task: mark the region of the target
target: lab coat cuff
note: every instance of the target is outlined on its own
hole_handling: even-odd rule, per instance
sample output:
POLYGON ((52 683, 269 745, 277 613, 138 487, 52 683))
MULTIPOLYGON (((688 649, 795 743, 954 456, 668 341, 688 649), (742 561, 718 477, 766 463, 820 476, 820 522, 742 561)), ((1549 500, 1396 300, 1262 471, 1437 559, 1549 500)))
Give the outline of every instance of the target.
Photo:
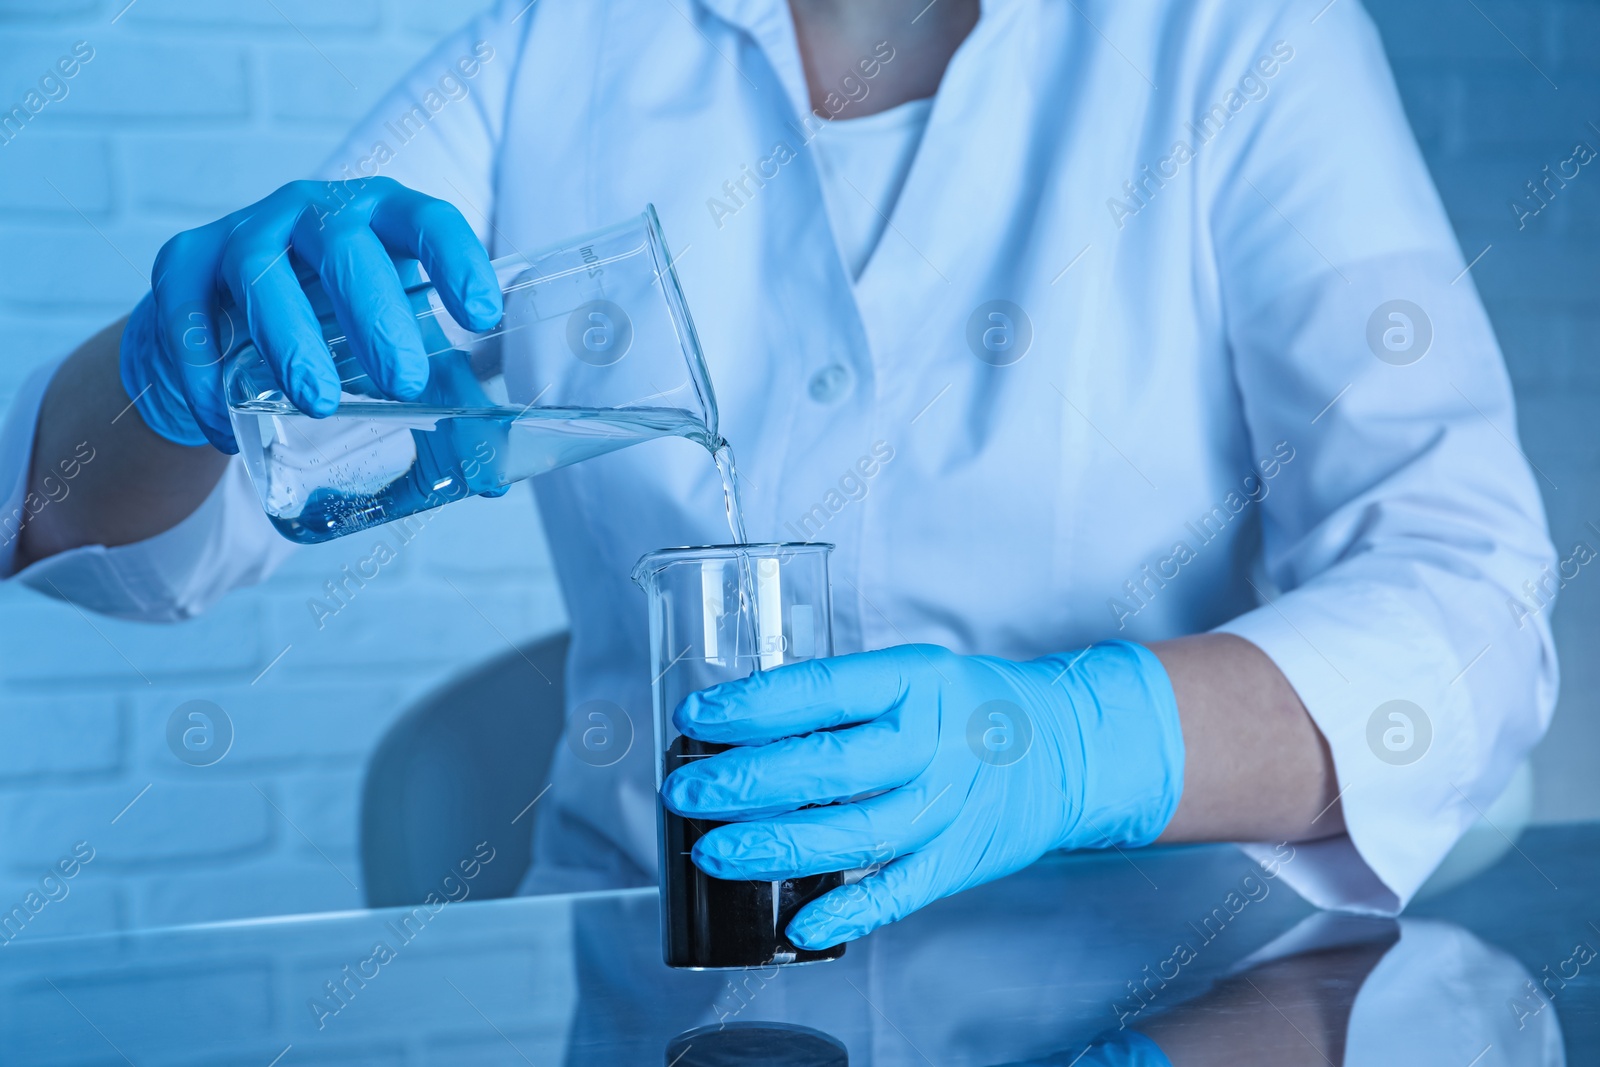
MULTIPOLYGON (((1449 782, 1470 780, 1477 748, 1465 692, 1448 684, 1455 653, 1427 619, 1381 583, 1357 579, 1344 582, 1313 581, 1217 628, 1252 642, 1270 658, 1290 682, 1328 744, 1335 768, 1346 833, 1293 845, 1296 859, 1281 866, 1285 882, 1316 906, 1379 915, 1397 915, 1470 824, 1474 811, 1449 782), (1424 761, 1404 761, 1374 745, 1372 720, 1394 701, 1410 696, 1428 706, 1435 724, 1424 761)), ((1245 847, 1254 857, 1273 846, 1253 843, 1245 847)))
POLYGON ((9 578, 16 570, 16 555, 22 528, 30 516, 49 506, 49 502, 38 497, 29 498, 28 488, 36 429, 44 394, 63 360, 58 360, 38 368, 27 377, 12 402, 0 431, 0 578, 9 578))
POLYGON ((120 546, 89 545, 61 552, 34 563, 13 576, 18 583, 82 609, 114 617, 153 622, 186 620, 200 613, 232 588, 261 580, 295 546, 275 535, 262 514, 242 463, 234 459, 205 501, 190 515, 171 528, 148 539, 120 546))
POLYGON ((1308 902, 1319 908, 1380 917, 1392 917, 1400 911, 1401 901, 1378 876, 1357 849, 1348 834, 1313 841, 1275 844, 1247 843, 1239 845, 1247 856, 1265 870, 1276 870, 1276 876, 1308 902))

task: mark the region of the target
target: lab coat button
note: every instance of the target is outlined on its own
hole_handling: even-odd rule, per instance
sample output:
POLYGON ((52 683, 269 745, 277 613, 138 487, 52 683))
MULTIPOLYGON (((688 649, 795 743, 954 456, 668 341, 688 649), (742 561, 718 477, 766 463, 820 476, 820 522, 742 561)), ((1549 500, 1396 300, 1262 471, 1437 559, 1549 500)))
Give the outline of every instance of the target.
POLYGON ((849 368, 840 364, 832 364, 817 371, 810 379, 808 389, 810 397, 819 404, 831 404, 843 399, 852 391, 853 376, 849 368))

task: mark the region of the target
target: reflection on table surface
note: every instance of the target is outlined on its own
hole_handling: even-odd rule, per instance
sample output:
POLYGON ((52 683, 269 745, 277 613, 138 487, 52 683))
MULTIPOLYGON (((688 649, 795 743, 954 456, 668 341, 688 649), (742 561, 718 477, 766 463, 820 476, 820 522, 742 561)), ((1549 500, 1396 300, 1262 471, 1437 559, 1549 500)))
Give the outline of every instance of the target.
POLYGON ((1158 1047, 1174 1064, 1553 1064, 1590 1061, 1600 1029, 1600 927, 1600 826, 1536 830, 1489 873, 1397 921, 1315 913, 1276 878, 1227 846, 1051 857, 1016 876, 950 899, 854 945, 838 963, 729 972, 672 972, 661 965, 655 893, 640 890, 255 921, 61 940, 16 939, 0 949, 0 1044, 6 1064, 492 1065, 725 1063, 894 1065, 1147 1064, 1158 1047), (776 1035, 751 1032, 777 1024, 805 1029, 776 1035))

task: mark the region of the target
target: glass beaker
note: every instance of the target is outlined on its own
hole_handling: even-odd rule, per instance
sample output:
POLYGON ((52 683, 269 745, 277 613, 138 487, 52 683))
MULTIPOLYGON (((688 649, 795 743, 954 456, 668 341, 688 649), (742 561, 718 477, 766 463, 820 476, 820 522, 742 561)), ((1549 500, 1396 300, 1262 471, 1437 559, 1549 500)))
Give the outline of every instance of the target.
POLYGON ((264 358, 247 337, 226 356, 225 387, 233 429, 252 480, 272 524, 289 540, 307 543, 327 540, 479 493, 497 494, 516 481, 632 444, 667 436, 687 437, 714 451, 720 444, 715 400, 697 337, 653 206, 636 218, 538 252, 501 257, 493 262, 504 296, 504 319, 488 333, 472 333, 454 322, 429 282, 406 286, 430 360, 430 381, 416 401, 396 401, 381 395, 361 368, 319 282, 304 283, 342 382, 339 406, 331 416, 316 419, 297 410, 280 389, 264 358))
POLYGON ((784 936, 785 927, 804 904, 844 882, 838 873, 772 882, 729 881, 710 877, 693 864, 691 853, 695 841, 720 823, 687 819, 667 811, 658 799, 664 779, 684 763, 723 751, 727 746, 702 742, 679 734, 672 722, 673 711, 687 694, 761 670, 832 655, 831 604, 828 564, 832 544, 763 544, 667 549, 647 554, 637 563, 632 577, 647 592, 655 737, 663 957, 668 966, 698 968, 745 967, 836 959, 844 954, 844 944, 820 951, 798 949, 784 936))

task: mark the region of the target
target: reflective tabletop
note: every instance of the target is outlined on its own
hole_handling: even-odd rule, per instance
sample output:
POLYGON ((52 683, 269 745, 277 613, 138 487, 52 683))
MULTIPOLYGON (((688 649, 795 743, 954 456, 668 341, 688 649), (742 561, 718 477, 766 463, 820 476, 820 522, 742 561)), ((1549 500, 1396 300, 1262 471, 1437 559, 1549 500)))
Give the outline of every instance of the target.
POLYGON ((1049 857, 1022 873, 944 901, 854 944, 839 962, 741 971, 670 971, 661 964, 656 892, 643 890, 477 902, 465 890, 430 906, 260 920, 54 940, 17 937, 0 948, 0 1060, 7 1064, 343 1065, 764 1064, 936 1065, 1161 1063, 1188 1064, 1528 1064, 1600 1062, 1600 825, 1533 829, 1491 870, 1390 920, 1315 913, 1276 877, 1226 845, 1049 857))

